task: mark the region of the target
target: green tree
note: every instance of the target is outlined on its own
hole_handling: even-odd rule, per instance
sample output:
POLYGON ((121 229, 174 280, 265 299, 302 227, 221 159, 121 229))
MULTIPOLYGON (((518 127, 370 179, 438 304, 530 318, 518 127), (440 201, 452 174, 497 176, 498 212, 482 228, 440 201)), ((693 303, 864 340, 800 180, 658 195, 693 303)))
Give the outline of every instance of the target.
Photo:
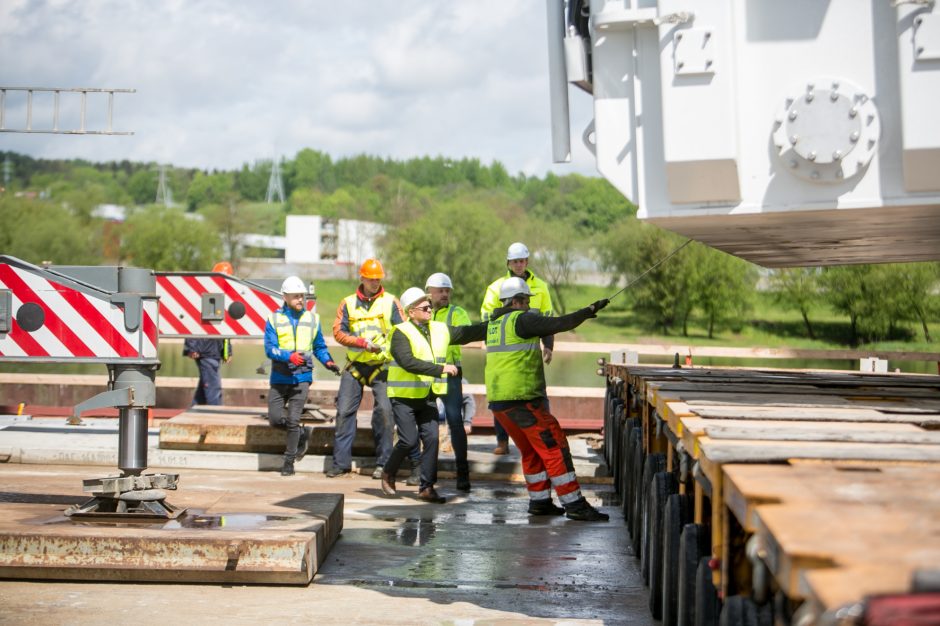
POLYGON ((751 298, 755 290, 757 270, 751 263, 697 243, 690 246, 692 248, 683 265, 690 270, 694 267, 692 288, 694 304, 704 315, 709 340, 713 338, 716 330, 725 327, 730 323, 741 322, 750 305, 751 298))
POLYGON ((193 210, 208 204, 218 204, 226 201, 234 188, 234 178, 232 173, 224 172, 210 174, 197 171, 188 189, 186 199, 189 210, 193 210))
POLYGON ((849 345, 856 347, 864 341, 874 341, 888 336, 894 326, 898 309, 897 298, 897 291, 890 275, 890 270, 883 266, 873 265, 851 265, 853 266, 826 267, 820 278, 826 300, 834 310, 848 316, 850 323, 849 345))
POLYGON ((127 183, 127 191, 135 204, 142 205, 152 203, 155 201, 159 175, 156 170, 148 169, 140 169, 131 175, 127 183))
POLYGON ((221 249, 219 237, 214 227, 175 208, 167 208, 157 205, 135 211, 125 222, 121 252, 123 259, 138 267, 167 271, 190 270, 208 270, 219 260, 221 249))
POLYGON ((775 301, 781 306, 799 311, 810 339, 816 338, 809 316, 811 311, 820 298, 820 288, 818 277, 820 272, 819 268, 788 268, 775 271, 771 279, 775 301))
POLYGON ((4 224, 0 232, 0 250, 4 254, 14 256, 35 264, 47 261, 57 264, 96 264, 100 257, 101 246, 100 233, 95 224, 83 222, 67 209, 56 203, 18 198, 10 198, 0 194, 0 223, 4 224))
POLYGON ((386 260, 393 288, 400 291, 411 286, 423 287, 428 276, 435 272, 444 272, 450 276, 454 284, 453 302, 466 308, 472 316, 477 317, 486 287, 493 279, 504 271, 504 247, 498 239, 492 236, 492 225, 496 219, 491 209, 483 203, 446 202, 434 206, 424 216, 389 231, 383 242, 382 258, 386 260))
POLYGON ((940 298, 936 294, 936 290, 940 277, 940 263, 910 263, 893 265, 886 268, 891 273, 890 282, 894 287, 896 300, 898 309, 897 314, 900 319, 910 320, 920 323, 926 343, 932 342, 928 324, 929 319, 935 319, 940 312, 940 298))

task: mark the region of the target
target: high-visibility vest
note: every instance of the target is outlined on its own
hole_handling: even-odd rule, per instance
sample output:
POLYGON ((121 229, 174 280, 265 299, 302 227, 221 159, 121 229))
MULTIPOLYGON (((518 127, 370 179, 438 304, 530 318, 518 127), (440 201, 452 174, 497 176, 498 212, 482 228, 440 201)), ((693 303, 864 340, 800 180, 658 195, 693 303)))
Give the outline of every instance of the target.
MULTIPOLYGON (((279 349, 293 352, 313 352, 313 342, 320 328, 320 317, 306 309, 297 321, 296 327, 292 323, 291 318, 280 309, 271 313, 267 320, 275 330, 277 334, 279 349)), ((306 363, 300 366, 292 366, 279 361, 272 361, 272 369, 288 376, 312 371, 312 366, 306 363)))
MULTIPOLYGON (((531 292, 529 304, 531 311, 547 316, 553 316, 553 307, 547 283, 536 276, 530 269, 528 273, 526 280, 531 292)), ((487 287, 481 309, 481 318, 485 321, 489 320, 493 311, 502 306, 499 296, 499 292, 503 282, 513 275, 508 271, 505 276, 500 277, 487 287)))
POLYGON ((539 337, 523 338, 516 335, 515 324, 517 319, 524 311, 516 310, 489 322, 487 326, 485 377, 487 400, 491 402, 519 400, 529 400, 546 395, 543 365, 540 346, 539 337))
POLYGON ((349 335, 356 337, 362 337, 385 349, 378 353, 373 353, 355 346, 347 346, 346 355, 348 360, 371 365, 381 364, 391 360, 386 343, 386 335, 390 332, 392 325, 392 314, 395 303, 394 296, 385 292, 373 301, 367 310, 359 305, 358 297, 354 294, 344 299, 349 321, 349 335))
MULTIPOLYGON (((457 326, 470 325, 471 323, 468 313, 461 307, 454 305, 447 305, 449 307, 436 309, 432 315, 432 320, 444 323, 449 326, 457 326)), ((462 351, 460 345, 452 345, 447 349, 446 362, 457 366, 461 366, 462 351)))
MULTIPOLYGON (((408 338, 414 358, 443 365, 446 359, 446 354, 450 341, 450 335, 446 324, 440 322, 430 321, 429 326, 430 341, 410 320, 394 327, 393 332, 401 332, 408 338)), ((390 398, 404 398, 419 399, 427 397, 431 391, 440 396, 447 395, 446 373, 440 378, 410 373, 393 361, 389 364, 387 384, 387 393, 390 398)))

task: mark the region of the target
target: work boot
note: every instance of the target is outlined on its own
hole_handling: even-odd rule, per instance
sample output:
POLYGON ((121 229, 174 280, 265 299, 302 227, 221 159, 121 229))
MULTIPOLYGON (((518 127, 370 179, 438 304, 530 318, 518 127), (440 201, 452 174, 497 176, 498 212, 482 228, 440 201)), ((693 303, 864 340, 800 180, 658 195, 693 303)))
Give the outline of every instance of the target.
POLYGON ((418 486, 420 483, 420 464, 418 463, 413 464, 411 473, 406 480, 406 485, 411 486, 418 486))
POLYGON ((459 473, 457 477, 456 484, 456 488, 458 491, 467 492, 471 491, 471 484, 469 479, 469 475, 464 473, 459 473))
POLYGON ((327 478, 334 478, 342 476, 350 473, 350 470, 336 467, 333 467, 325 474, 327 478))
POLYGON ((505 455, 509 454, 509 446, 508 441, 498 441, 497 446, 493 449, 492 454, 497 455, 505 455))
POLYGON ((307 453, 310 435, 310 431, 309 427, 301 427, 300 432, 300 436, 296 453, 295 460, 299 462, 307 453))
POLYGON ((427 487, 419 491, 418 495, 418 499, 431 503, 437 503, 435 504, 445 503, 446 499, 438 494, 434 487, 427 487))
POLYGON ((547 500, 530 500, 528 508, 528 513, 535 516, 550 515, 561 515, 565 513, 564 509, 556 505, 549 499, 547 500))
POLYGON ((382 491, 385 495, 392 496, 398 494, 395 485, 395 479, 389 473, 383 472, 381 476, 381 487, 382 491))
POLYGON ((582 499, 565 509, 566 518, 579 521, 609 521, 609 515, 601 512, 592 507, 586 500, 582 499))
POLYGON ((279 473, 283 476, 291 476, 295 474, 294 461, 285 460, 281 469, 279 473))
POLYGON ((373 479, 378 480, 382 479, 384 471, 384 467, 381 465, 377 465, 374 470, 371 477, 373 479))

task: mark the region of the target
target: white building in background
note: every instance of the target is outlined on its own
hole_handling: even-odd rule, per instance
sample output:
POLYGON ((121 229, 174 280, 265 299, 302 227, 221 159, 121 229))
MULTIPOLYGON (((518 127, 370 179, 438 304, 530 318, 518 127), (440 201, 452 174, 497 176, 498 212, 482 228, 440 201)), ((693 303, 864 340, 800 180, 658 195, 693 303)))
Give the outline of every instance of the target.
POLYGON ((386 226, 381 224, 356 220, 340 219, 329 219, 313 215, 288 215, 286 219, 285 238, 285 262, 299 264, 330 263, 349 264, 357 266, 365 259, 377 256, 377 239, 385 234, 386 226))

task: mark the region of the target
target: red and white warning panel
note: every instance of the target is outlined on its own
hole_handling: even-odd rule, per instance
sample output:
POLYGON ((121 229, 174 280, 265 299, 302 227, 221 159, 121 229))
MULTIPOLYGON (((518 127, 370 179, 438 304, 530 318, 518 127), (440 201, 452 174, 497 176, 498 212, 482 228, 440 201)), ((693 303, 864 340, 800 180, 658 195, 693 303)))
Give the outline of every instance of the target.
POLYGON ((266 321, 270 313, 281 306, 282 298, 278 292, 258 284, 216 272, 156 272, 157 292, 160 301, 159 334, 165 337, 190 337, 210 336, 222 338, 263 337, 266 321))
POLYGON ((14 257, 0 256, 0 360, 107 362, 157 362, 157 328, 158 302, 153 296, 139 298, 140 306, 128 306, 127 294, 118 295, 53 271, 27 263, 14 257))

